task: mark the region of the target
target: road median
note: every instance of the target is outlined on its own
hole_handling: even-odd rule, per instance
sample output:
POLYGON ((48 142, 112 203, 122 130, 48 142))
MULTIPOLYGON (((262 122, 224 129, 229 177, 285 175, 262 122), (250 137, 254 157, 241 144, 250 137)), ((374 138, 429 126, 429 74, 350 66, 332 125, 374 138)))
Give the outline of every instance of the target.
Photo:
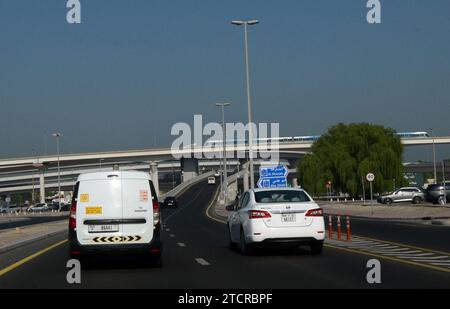
POLYGON ((55 222, 44 223, 23 227, 0 231, 0 253, 6 252, 46 238, 57 234, 62 233, 67 231, 68 224, 67 220, 63 220, 55 222))
POLYGON ((433 221, 450 219, 450 208, 444 207, 439 207, 420 205, 394 205, 388 206, 379 204, 367 205, 351 203, 352 204, 340 203, 318 202, 318 203, 324 210, 325 214, 330 215, 347 215, 353 217, 377 219, 390 220, 431 220, 433 221))

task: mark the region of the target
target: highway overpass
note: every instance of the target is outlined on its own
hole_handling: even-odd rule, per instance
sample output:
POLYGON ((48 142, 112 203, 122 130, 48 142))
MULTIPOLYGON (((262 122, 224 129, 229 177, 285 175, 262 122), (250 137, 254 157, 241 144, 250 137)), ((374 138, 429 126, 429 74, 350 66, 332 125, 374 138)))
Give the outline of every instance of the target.
MULTIPOLYGON (((218 166, 218 162, 207 162, 196 159, 186 159, 181 162, 173 163, 174 156, 192 158, 215 154, 219 156, 223 151, 223 147, 209 148, 193 148, 176 151, 168 148, 88 153, 52 155, 4 159, 0 160, 0 193, 6 193, 30 191, 34 187, 40 189, 41 196, 46 188, 54 188, 57 177, 57 163, 59 159, 61 170, 61 179, 65 186, 71 186, 79 173, 83 172, 98 171, 100 166, 111 169, 114 164, 129 166, 138 170, 150 171, 155 182, 157 182, 159 172, 165 169, 173 169, 182 170, 185 182, 199 174, 199 167, 218 166)), ((298 159, 301 155, 311 151, 313 142, 288 142, 279 144, 280 158, 293 161, 298 159)), ((450 136, 446 137, 422 138, 402 138, 402 144, 406 147, 432 145, 434 141, 435 145, 450 144, 450 136)), ((248 145, 230 145, 225 148, 229 154, 239 152, 248 152, 248 145)), ((267 151, 267 145, 255 145, 255 151, 267 151)))

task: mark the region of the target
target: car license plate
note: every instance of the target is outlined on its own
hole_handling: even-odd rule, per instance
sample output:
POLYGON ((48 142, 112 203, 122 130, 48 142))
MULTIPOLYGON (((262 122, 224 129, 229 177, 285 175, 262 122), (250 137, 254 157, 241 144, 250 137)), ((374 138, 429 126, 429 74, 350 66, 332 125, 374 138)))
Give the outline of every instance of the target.
POLYGON ((281 221, 284 223, 289 223, 296 222, 296 214, 282 214, 281 221))
POLYGON ((118 232, 119 230, 119 226, 117 225, 90 225, 88 226, 89 230, 89 233, 107 233, 118 232))

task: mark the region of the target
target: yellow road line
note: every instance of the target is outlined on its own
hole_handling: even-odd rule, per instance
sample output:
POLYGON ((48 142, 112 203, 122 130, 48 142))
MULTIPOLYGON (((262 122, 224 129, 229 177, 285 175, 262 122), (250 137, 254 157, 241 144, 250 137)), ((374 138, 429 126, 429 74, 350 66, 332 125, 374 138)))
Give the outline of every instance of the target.
POLYGON ((357 250, 341 247, 328 244, 325 243, 324 246, 326 247, 358 254, 366 255, 376 257, 381 259, 385 259, 405 264, 409 264, 412 265, 431 269, 445 272, 450 273, 450 269, 440 267, 426 264, 422 264, 417 262, 406 260, 401 259, 393 257, 387 256, 382 255, 359 249, 357 250))
POLYGON ((68 240, 67 239, 52 245, 46 248, 27 257, 5 268, 1 270, 0 271, 0 277, 15 269, 28 262, 46 253, 51 250, 68 242, 68 240))
POLYGON ((219 219, 215 218, 209 214, 210 209, 211 209, 216 202, 216 201, 218 194, 219 190, 218 188, 209 206, 207 207, 206 212, 206 216, 212 220, 223 224, 227 224, 228 223, 224 220, 219 219))

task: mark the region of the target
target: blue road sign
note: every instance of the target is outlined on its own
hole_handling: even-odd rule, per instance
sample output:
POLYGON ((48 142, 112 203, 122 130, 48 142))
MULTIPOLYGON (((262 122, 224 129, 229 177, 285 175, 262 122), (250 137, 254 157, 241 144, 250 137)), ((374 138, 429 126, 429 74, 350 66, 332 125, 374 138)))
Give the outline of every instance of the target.
POLYGON ((278 166, 268 167, 261 167, 260 170, 260 177, 264 178, 269 177, 267 178, 276 177, 287 177, 288 173, 288 170, 286 166, 282 165, 278 166))
POLYGON ((287 180, 288 170, 286 166, 275 166, 271 167, 260 167, 260 179, 258 182, 258 188, 280 188, 287 187, 287 180))
POLYGON ((259 188, 283 188, 287 187, 287 178, 285 177, 274 177, 270 178, 260 178, 258 185, 259 188))

